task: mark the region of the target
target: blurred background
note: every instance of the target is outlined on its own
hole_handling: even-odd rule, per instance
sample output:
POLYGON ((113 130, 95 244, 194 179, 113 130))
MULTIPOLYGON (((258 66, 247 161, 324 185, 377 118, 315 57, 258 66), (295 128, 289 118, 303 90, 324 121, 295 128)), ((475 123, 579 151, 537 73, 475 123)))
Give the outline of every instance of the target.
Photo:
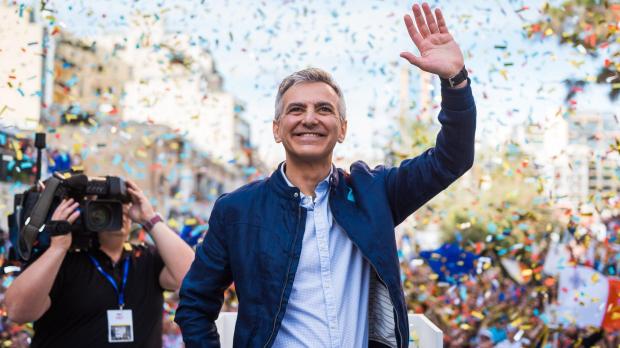
MULTIPOLYGON (((41 175, 45 178, 55 171, 82 168, 90 175, 117 175, 135 180, 172 227, 194 246, 207 233, 209 214, 216 197, 247 182, 268 176, 285 155, 283 149, 273 141, 271 130, 277 85, 289 73, 314 65, 332 73, 343 89, 348 109, 349 130, 345 143, 336 148, 335 164, 345 168, 357 160, 393 166, 435 144, 441 98, 438 77, 419 71, 398 56, 404 50, 416 52, 401 19, 413 4, 402 1, 121 1, 0 1, 0 227, 3 233, 2 290, 9 286, 17 269, 5 259, 9 246, 5 216, 13 211, 13 196, 34 184, 36 174, 34 132, 48 134, 41 175)), ((476 160, 473 169, 397 228, 404 289, 412 312, 423 313, 444 331, 445 346, 574 347, 583 346, 620 347, 620 287, 617 272, 620 265, 620 102, 620 3, 616 1, 434 1, 429 4, 442 9, 450 30, 465 55, 478 110, 476 160)), ((2 308, 1 337, 4 346, 28 346, 31 325, 17 326, 8 321, 2 308)), ((178 330, 173 321, 177 295, 169 293, 163 315, 166 347, 182 346, 178 330)), ((236 310, 234 286, 229 290, 224 310, 236 310)), ((137 231, 134 238, 145 241, 145 235, 137 231)))

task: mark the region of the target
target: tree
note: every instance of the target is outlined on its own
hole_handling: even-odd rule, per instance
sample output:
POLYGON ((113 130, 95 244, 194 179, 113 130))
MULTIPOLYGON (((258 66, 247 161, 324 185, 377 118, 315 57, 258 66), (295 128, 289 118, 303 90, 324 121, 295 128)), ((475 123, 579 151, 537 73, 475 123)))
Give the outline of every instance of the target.
POLYGON ((620 94, 620 3, 613 4, 606 0, 574 0, 572 1, 564 1, 560 6, 554 6, 546 2, 541 10, 543 17, 536 22, 531 24, 526 27, 529 38, 541 37, 557 37, 562 45, 570 45, 594 58, 598 58, 603 54, 602 50, 609 51, 609 55, 605 57, 595 76, 589 77, 585 76, 573 79, 564 80, 568 88, 566 101, 570 101, 576 92, 588 83, 593 82, 610 86, 609 96, 611 100, 616 100, 620 94))

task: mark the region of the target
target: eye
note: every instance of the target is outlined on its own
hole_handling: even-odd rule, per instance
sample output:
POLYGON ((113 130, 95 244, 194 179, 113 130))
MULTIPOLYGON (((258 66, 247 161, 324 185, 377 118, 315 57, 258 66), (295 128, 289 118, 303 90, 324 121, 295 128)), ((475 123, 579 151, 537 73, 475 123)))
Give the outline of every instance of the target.
POLYGON ((304 110, 300 107, 296 106, 289 108, 288 113, 299 113, 303 111, 304 110))
POLYGON ((332 112, 332 108, 328 106, 320 106, 318 109, 319 112, 324 113, 330 113, 332 112))

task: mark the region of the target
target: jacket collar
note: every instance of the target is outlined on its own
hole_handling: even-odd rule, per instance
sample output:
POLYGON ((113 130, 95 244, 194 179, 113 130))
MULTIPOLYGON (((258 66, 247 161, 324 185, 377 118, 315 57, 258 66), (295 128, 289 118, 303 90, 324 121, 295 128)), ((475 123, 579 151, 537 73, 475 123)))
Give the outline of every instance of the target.
MULTIPOLYGON (((300 196, 300 191, 297 187, 293 187, 289 186, 287 180, 283 174, 283 166, 285 162, 281 162, 276 169, 272 174, 268 180, 269 184, 275 192, 285 198, 289 199, 298 200, 300 196)), ((329 180, 330 188, 333 189, 337 187, 340 180, 339 176, 341 171, 339 169, 332 165, 333 167, 329 180)))

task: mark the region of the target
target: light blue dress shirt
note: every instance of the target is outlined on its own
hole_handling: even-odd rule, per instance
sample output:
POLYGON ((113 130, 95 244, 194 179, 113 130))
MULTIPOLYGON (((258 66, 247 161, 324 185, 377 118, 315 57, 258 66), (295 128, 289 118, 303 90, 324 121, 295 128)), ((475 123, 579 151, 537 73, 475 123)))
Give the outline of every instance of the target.
MULTIPOLYGON (((307 210, 307 215, 300 258, 291 293, 283 320, 274 343, 273 347, 303 347, 316 348, 327 347, 331 348, 368 347, 368 306, 370 266, 363 258, 361 253, 334 219, 329 206, 329 182, 331 174, 317 185, 314 198, 301 193, 301 206, 307 210)), ((282 173, 289 186, 293 186, 286 176, 282 165, 282 173)))

